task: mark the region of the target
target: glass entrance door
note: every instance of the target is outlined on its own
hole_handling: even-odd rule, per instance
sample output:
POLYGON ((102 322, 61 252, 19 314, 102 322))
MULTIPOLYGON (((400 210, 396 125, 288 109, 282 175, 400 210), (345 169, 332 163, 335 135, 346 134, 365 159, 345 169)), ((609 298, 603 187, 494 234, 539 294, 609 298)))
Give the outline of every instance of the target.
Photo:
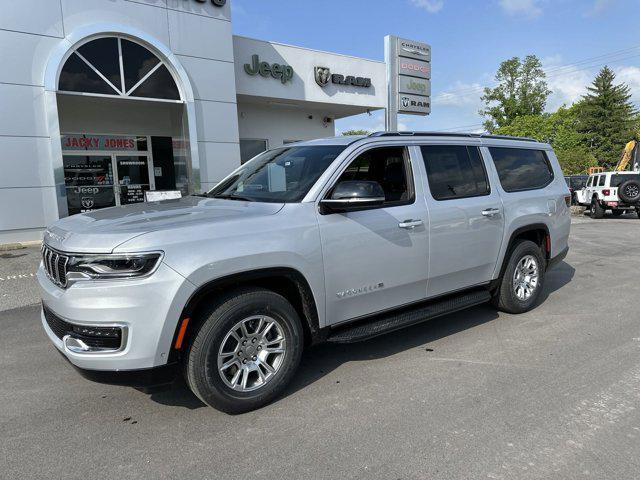
POLYGON ((85 212, 116 205, 116 198, 114 188, 114 182, 113 155, 63 155, 64 173, 69 215, 85 212))
POLYGON ((150 172, 151 165, 148 156, 144 155, 113 155, 114 161, 114 168, 116 172, 116 193, 118 205, 125 205, 135 203, 140 203, 144 201, 144 192, 155 189, 153 182, 153 176, 150 172))

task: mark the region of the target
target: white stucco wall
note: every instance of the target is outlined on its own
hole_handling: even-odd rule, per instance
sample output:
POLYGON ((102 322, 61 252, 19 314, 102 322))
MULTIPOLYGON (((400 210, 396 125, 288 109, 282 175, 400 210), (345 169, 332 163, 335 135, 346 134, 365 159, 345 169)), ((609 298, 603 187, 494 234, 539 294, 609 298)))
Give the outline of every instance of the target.
POLYGON ((242 37, 233 36, 234 47, 236 88, 238 95, 250 95, 256 97, 330 104, 336 106, 343 106, 361 107, 360 112, 368 108, 375 109, 384 108, 386 104, 386 64, 382 62, 325 52, 242 37), (294 70, 293 80, 284 84, 276 79, 248 75, 244 70, 244 64, 250 63, 253 54, 258 54, 261 61, 290 65, 294 70), (316 83, 314 69, 317 65, 328 68, 334 73, 372 78, 371 88, 365 88, 330 84, 323 88, 316 83))
POLYGON ((292 107, 272 105, 261 105, 239 102, 238 108, 240 139, 264 139, 268 141, 269 148, 275 148, 283 145, 284 141, 300 141, 335 136, 334 122, 326 123, 322 120, 331 113, 307 107, 292 107))
POLYGON ((215 162, 222 156, 234 163, 240 160, 230 12, 230 4, 220 9, 209 2, 201 3, 195 0, 21 0, 5 4, 0 18, 0 153, 0 244, 39 239, 44 227, 58 218, 58 193, 64 186, 61 182, 61 175, 54 175, 54 167, 60 164, 60 151, 52 148, 52 142, 59 141, 59 126, 51 124, 47 113, 58 105, 45 92, 45 73, 50 58, 61 49, 66 50, 76 41, 76 33, 98 24, 106 26, 105 33, 132 30, 142 32, 151 44, 169 52, 185 71, 191 84, 194 119, 197 123, 195 168, 200 168, 200 175, 204 184, 220 177, 229 167, 215 162))
MULTIPOLYGON (((6 1, 0 18, 0 173, 0 244, 39 239, 43 229, 66 211, 60 140, 61 129, 95 133, 102 118, 94 113, 74 116, 81 104, 75 99, 62 106, 73 118, 67 118, 60 126, 56 90, 57 78, 65 53, 84 38, 100 34, 121 34, 145 44, 165 60, 183 88, 185 118, 189 120, 193 169, 199 171, 202 191, 208 189, 240 164, 239 138, 267 138, 271 147, 280 146, 284 140, 302 140, 334 135, 334 123, 323 123, 323 117, 339 118, 386 106, 386 80, 384 63, 279 44, 231 36, 230 1, 222 8, 195 0, 24 0, 6 1), (264 61, 290 64, 294 69, 294 78, 285 84, 274 79, 247 75, 242 67, 257 53, 264 61), (331 72, 372 78, 371 88, 331 85, 321 88, 314 80, 314 66, 331 67, 331 72)), ((149 119, 148 131, 174 131, 179 113, 159 108, 158 118, 149 119)), ((137 131, 125 132, 125 126, 105 117, 104 132, 143 134, 140 115, 132 113, 129 126, 137 131)))

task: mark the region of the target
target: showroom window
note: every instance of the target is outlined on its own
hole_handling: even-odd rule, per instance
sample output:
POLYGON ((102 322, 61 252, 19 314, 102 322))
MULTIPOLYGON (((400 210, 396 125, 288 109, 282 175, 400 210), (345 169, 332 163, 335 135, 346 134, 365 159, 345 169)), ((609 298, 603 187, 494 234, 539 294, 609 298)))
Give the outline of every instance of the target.
POLYGON ((62 92, 100 94, 136 98, 147 98, 179 101, 181 97, 175 81, 166 65, 153 53, 138 43, 119 37, 97 38, 82 45, 73 51, 62 68, 58 88, 62 92))
POLYGON ((243 164, 264 151, 268 150, 268 144, 267 140, 263 139, 240 139, 240 143, 241 163, 243 164))

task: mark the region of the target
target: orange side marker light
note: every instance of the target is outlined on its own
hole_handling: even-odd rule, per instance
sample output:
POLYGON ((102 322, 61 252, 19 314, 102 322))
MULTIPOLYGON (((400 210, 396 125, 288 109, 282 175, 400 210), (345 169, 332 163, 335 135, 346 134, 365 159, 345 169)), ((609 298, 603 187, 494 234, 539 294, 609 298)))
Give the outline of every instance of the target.
POLYGON ((181 323, 177 337, 174 346, 176 350, 180 350, 182 346, 188 324, 189 324, 190 318, 184 318, 181 323))

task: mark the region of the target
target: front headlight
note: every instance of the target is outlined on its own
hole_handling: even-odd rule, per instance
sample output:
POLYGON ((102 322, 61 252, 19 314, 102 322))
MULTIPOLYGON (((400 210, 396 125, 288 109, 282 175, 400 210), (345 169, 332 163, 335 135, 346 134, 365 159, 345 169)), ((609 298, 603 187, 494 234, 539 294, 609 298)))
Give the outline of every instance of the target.
POLYGON ((67 277, 69 281, 104 279, 117 279, 143 277, 152 274, 159 264, 162 256, 161 252, 155 252, 151 253, 129 254, 85 255, 71 256, 67 265, 67 277))

